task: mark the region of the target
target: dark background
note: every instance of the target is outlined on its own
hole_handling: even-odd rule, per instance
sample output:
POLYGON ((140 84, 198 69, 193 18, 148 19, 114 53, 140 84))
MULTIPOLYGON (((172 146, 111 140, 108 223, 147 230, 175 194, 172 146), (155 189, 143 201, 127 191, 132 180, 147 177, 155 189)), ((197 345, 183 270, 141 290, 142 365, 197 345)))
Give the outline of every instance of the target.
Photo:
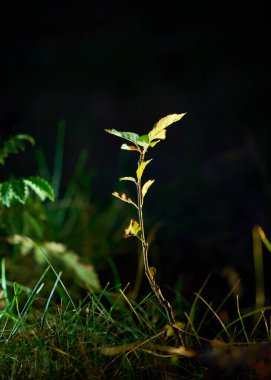
MULTIPOLYGON (((156 262, 161 268, 160 275, 163 281, 172 284, 180 276, 184 276, 186 285, 194 291, 210 271, 220 277, 222 268, 229 265, 235 268, 247 284, 254 284, 252 253, 251 228, 258 223, 269 233, 271 204, 270 159, 270 51, 269 44, 270 30, 267 10, 263 5, 225 6, 207 7, 205 3, 180 2, 160 5, 145 4, 141 7, 135 3, 92 2, 69 5, 58 3, 51 7, 38 3, 15 5, 1 11, 1 54, 0 123, 1 137, 20 132, 32 134, 45 151, 51 166, 54 151, 57 125, 60 120, 66 120, 63 188, 68 183, 81 150, 85 148, 89 154, 87 170, 93 174, 92 195, 97 203, 104 204, 111 202, 110 193, 118 188, 118 177, 132 174, 128 166, 134 163, 130 153, 119 150, 120 140, 105 133, 104 128, 147 133, 158 119, 171 113, 187 112, 186 118, 168 129, 167 139, 150 153, 155 159, 149 169, 149 176, 156 178, 156 186, 152 188, 146 206, 147 222, 150 227, 158 219, 161 223, 155 242, 156 262)), ((38 168, 33 153, 13 162, 11 169, 22 175, 32 174, 38 168)))

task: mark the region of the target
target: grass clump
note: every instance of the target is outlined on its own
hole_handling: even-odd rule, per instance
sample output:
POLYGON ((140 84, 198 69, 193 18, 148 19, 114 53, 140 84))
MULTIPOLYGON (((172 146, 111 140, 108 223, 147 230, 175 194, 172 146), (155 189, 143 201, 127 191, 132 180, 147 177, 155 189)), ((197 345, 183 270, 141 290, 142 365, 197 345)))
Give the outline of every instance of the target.
MULTIPOLYGON (((81 301, 76 304, 71 299, 66 303, 55 293, 56 287, 61 287, 63 292, 67 293, 65 285, 60 283, 58 276, 48 298, 43 296, 49 292, 46 288, 46 277, 53 271, 49 266, 33 290, 24 289, 17 285, 18 292, 14 295, 14 289, 6 292, 8 298, 2 298, 1 302, 6 304, 0 315, 1 340, 0 353, 0 365, 3 378, 66 378, 86 378, 93 379, 98 378, 139 378, 145 375, 154 378, 162 378, 174 370, 174 358, 178 352, 172 347, 172 353, 167 343, 171 338, 166 329, 164 317, 151 296, 146 297, 136 304, 129 300, 126 294, 127 289, 105 287, 100 293, 89 291, 81 301)), ((190 349, 182 353, 186 357, 194 356, 194 352, 190 349)))

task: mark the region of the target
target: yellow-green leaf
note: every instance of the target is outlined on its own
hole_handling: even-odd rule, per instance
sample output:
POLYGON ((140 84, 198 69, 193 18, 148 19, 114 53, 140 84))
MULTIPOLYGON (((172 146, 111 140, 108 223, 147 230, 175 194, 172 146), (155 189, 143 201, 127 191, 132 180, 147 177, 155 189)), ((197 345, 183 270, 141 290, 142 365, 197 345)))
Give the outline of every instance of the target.
POLYGON ((131 181, 135 183, 136 183, 136 179, 133 177, 122 177, 118 179, 121 181, 131 181))
POLYGON ((155 277, 156 273, 156 268, 152 266, 153 267, 149 267, 150 274, 152 277, 153 279, 155 277))
POLYGON ((172 114, 160 119, 154 126, 152 130, 151 130, 148 135, 150 144, 153 140, 160 139, 165 139, 166 137, 166 128, 173 123, 178 121, 187 113, 183 113, 181 114, 172 114))
POLYGON ((121 194, 120 194, 117 192, 113 192, 112 195, 121 200, 124 202, 129 203, 133 205, 137 208, 138 208, 136 204, 128 197, 127 196, 125 193, 121 194))
POLYGON ((154 147, 156 144, 160 142, 160 140, 155 140, 149 144, 150 147, 154 147))
POLYGON ((258 230, 258 232, 262 240, 262 241, 266 247, 269 251, 270 253, 271 251, 271 243, 267 238, 263 230, 259 225, 258 227, 256 227, 258 230))
POLYGON ((141 229, 138 222, 132 219, 131 218, 129 226, 125 229, 125 233, 124 237, 126 237, 137 236, 141 229))
POLYGON ((149 188, 154 182, 156 180, 149 180, 143 185, 142 190, 142 198, 144 198, 149 188))
POLYGON ((153 160, 151 159, 147 161, 143 161, 138 168, 136 172, 138 180, 140 180, 145 169, 145 168, 149 163, 150 162, 153 160))

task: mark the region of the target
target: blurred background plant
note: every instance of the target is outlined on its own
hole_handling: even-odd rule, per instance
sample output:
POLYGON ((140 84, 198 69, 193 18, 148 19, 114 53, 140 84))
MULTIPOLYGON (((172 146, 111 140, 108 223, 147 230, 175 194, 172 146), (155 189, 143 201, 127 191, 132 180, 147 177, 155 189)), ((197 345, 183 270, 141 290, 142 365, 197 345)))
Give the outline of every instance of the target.
MULTIPOLYGON (((27 179, 7 181, 0 184, 2 206, 0 212, 1 256, 6 257, 6 267, 10 281, 17 281, 31 287, 49 260, 55 268, 65 268, 64 277, 70 286, 87 288, 100 289, 100 282, 93 263, 102 269, 102 263, 108 258, 108 254, 114 243, 112 239, 115 218, 115 204, 111 204, 102 211, 90 200, 91 192, 91 174, 87 174, 84 167, 87 156, 85 151, 81 152, 73 175, 66 189, 61 188, 65 126, 65 122, 60 122, 58 126, 55 153, 54 167, 51 174, 46 161, 46 156, 42 148, 38 148, 36 152, 39 170, 44 180, 39 177, 31 177, 27 179), (39 197, 28 197, 28 182, 39 197), (56 198, 53 203, 44 202, 40 203, 40 199, 45 200, 46 196, 53 200, 53 192, 56 198), (52 183, 53 188, 48 184, 52 183)), ((7 146, 13 154, 24 149, 24 141, 34 144, 34 140, 29 136, 19 134, 17 138, 4 143, 1 156, 3 163, 6 156, 7 146)))

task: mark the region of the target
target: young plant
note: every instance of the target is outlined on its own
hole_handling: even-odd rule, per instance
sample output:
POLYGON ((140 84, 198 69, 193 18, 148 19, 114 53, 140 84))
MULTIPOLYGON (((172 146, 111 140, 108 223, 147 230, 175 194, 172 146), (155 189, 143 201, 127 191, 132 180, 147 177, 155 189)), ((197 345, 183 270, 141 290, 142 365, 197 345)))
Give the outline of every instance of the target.
POLYGON ((112 195, 118 198, 122 201, 131 204, 137 209, 138 215, 138 221, 131 219, 129 226, 125 229, 125 233, 124 237, 135 237, 141 242, 145 273, 153 293, 154 293, 167 315, 168 321, 174 332, 177 342, 180 346, 183 342, 182 337, 176 323, 171 304, 164 297, 160 288, 155 279, 156 269, 149 266, 148 247, 148 242, 146 241, 145 234, 143 212, 143 207, 144 199, 150 187, 154 183, 154 179, 147 180, 142 186, 142 178, 145 168, 153 159, 145 160, 146 154, 149 148, 153 148, 158 143, 166 138, 166 128, 173 123, 182 119, 185 113, 181 114, 171 114, 159 120, 153 127, 151 131, 147 134, 139 136, 138 134, 131 132, 121 132, 114 129, 105 131, 116 136, 120 137, 129 142, 129 145, 125 143, 121 145, 121 149, 131 151, 135 151, 139 153, 138 163, 135 177, 123 177, 119 179, 122 181, 130 181, 135 184, 137 193, 137 199, 135 202, 124 193, 120 194, 117 192, 113 192, 112 195))

